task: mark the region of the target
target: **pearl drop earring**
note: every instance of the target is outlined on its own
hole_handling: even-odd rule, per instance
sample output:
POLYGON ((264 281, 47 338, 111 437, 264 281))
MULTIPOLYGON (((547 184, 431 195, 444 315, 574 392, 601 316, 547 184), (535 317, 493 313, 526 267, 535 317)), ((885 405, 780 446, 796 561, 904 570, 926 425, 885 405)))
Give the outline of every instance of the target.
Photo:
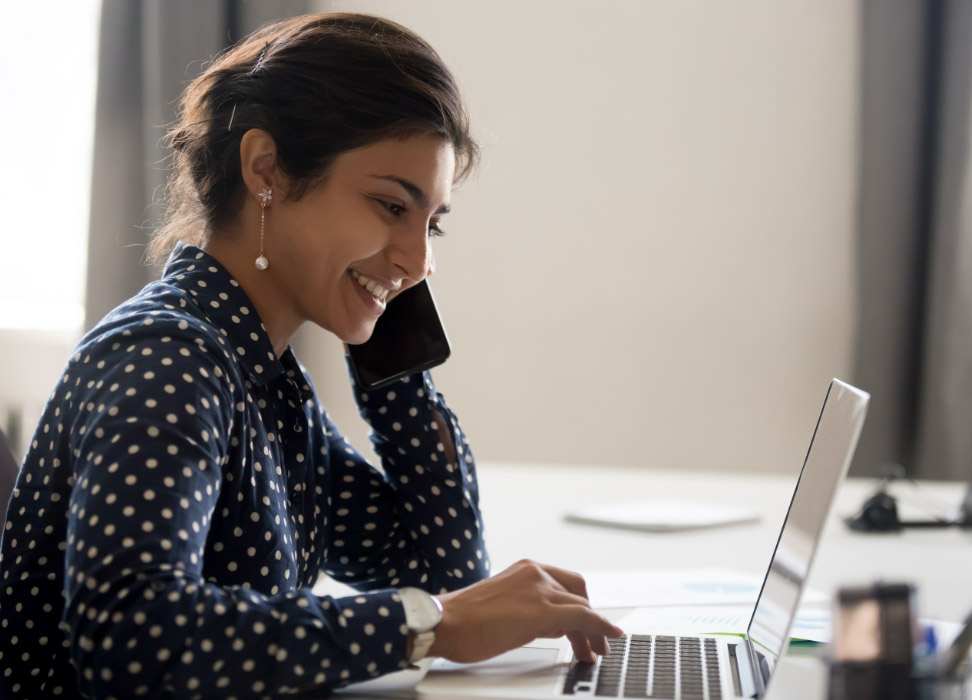
POLYGON ((260 193, 261 203, 260 245, 260 253, 254 262, 256 268, 261 271, 266 270, 269 266, 269 262, 264 253, 264 237, 265 215, 265 210, 268 202, 272 200, 272 190, 263 187, 260 193))

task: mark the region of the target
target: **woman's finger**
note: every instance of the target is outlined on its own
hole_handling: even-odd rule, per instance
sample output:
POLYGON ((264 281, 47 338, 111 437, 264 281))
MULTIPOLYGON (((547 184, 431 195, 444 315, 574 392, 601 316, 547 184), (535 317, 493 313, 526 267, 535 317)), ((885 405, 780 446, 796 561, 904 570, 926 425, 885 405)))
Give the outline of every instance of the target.
POLYGON ((579 605, 584 606, 590 609, 590 605, 588 599, 563 589, 551 589, 545 593, 545 598, 548 603, 558 606, 568 606, 579 605))
POLYGON ((570 642, 573 649, 574 657, 578 660, 584 662, 593 663, 596 659, 596 650, 592 648, 587 636, 580 632, 568 632, 566 636, 570 642))
POLYGON ((582 632, 590 639, 609 637, 616 638, 624 634, 622 630, 605 618, 593 611, 588 605, 568 605, 559 607, 561 625, 569 630, 582 632))
POLYGON ((553 566, 549 565, 541 565, 545 572, 566 590, 587 600, 588 598, 586 582, 580 574, 553 566))
POLYGON ((583 632, 591 641, 592 648, 598 653, 607 653, 605 637, 617 638, 624 633, 621 629, 593 610, 586 599, 563 590, 549 592, 547 600, 552 606, 551 616, 547 618, 550 628, 544 636, 551 637, 560 636, 561 630, 569 632, 583 632))
POLYGON ((610 647, 605 636, 598 636, 587 640, 592 649, 596 653, 600 655, 605 656, 610 653, 610 647))

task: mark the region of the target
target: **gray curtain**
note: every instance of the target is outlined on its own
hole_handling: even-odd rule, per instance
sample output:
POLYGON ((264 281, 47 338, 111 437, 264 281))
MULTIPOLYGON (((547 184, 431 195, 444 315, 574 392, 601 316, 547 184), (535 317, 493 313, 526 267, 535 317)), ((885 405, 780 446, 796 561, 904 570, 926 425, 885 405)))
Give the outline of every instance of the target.
POLYGON ((858 263, 860 279, 855 381, 872 393, 872 403, 852 470, 859 474, 874 474, 889 462, 902 464, 911 476, 972 481, 972 179, 969 172, 972 124, 969 100, 972 93, 972 4, 964 0, 863 0, 861 156, 858 263))
POLYGON ((186 84, 199 73, 204 62, 267 21, 307 12, 310 1, 265 2, 234 0, 103 0, 101 22, 87 274, 85 327, 89 330, 110 310, 139 290, 158 273, 142 263, 149 234, 162 217, 161 195, 166 179, 166 151, 161 144, 167 124, 174 120, 178 97, 186 84))

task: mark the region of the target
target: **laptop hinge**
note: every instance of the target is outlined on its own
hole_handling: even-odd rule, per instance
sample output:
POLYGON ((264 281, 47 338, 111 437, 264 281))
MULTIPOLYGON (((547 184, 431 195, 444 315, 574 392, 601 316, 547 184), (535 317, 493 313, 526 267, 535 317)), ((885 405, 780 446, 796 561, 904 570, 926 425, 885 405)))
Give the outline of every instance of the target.
POLYGON ((730 663, 735 689, 738 696, 750 698, 760 698, 764 694, 771 672, 767 658, 756 650, 748 640, 744 640, 741 644, 729 644, 730 663))

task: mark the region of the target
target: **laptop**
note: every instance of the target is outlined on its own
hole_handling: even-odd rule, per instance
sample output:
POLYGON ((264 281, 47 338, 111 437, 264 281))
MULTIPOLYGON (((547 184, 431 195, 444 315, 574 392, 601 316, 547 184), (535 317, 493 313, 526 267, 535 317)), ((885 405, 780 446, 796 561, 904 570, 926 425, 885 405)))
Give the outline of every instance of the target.
POLYGON ((426 700, 470 698, 527 700, 558 698, 652 698, 658 700, 719 700, 739 698, 763 698, 780 657, 784 653, 807 576, 836 492, 850 464, 862 428, 869 399, 869 394, 834 378, 829 387, 789 507, 744 636, 679 636, 644 630, 626 630, 626 636, 609 642, 611 652, 594 663, 576 662, 566 640, 539 640, 485 663, 459 665, 438 658, 417 688, 418 696, 426 700))

